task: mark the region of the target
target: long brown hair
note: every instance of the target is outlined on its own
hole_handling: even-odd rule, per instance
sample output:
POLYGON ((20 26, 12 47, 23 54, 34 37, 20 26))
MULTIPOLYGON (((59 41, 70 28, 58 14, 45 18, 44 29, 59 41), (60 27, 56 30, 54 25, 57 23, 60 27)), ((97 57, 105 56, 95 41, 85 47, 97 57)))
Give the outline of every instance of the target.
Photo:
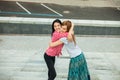
MULTIPOLYGON (((67 21, 63 21, 62 26, 65 26, 66 24, 67 28, 67 32, 69 32, 69 31, 72 26, 72 22, 68 20, 67 21)), ((72 37, 75 44, 76 45, 75 35, 73 34, 72 33, 72 37)))

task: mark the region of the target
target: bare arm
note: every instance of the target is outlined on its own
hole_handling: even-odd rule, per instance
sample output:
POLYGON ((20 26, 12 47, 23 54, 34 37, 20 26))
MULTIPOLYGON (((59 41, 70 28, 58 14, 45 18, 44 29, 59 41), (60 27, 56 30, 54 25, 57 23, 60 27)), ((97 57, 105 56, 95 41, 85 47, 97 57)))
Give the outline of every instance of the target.
POLYGON ((50 47, 54 47, 59 45, 62 44, 63 44, 63 42, 59 40, 58 40, 54 42, 50 42, 49 45, 50 47))
POLYGON ((72 25, 70 29, 67 37, 68 41, 73 41, 72 35, 74 34, 73 28, 74 30, 74 24, 72 22, 72 25))

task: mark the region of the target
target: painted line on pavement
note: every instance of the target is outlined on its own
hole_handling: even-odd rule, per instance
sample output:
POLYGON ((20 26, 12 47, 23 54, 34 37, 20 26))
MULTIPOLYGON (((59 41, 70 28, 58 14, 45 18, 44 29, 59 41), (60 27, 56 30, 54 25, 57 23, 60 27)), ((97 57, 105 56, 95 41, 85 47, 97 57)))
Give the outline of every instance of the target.
POLYGON ((44 7, 57 14, 60 16, 64 16, 51 8, 42 3, 40 4, 44 7))
POLYGON ((31 12, 29 11, 18 2, 15 3, 24 10, 29 14, 31 14, 31 12))
POLYGON ((35 13, 29 14, 25 12, 11 12, 3 11, 1 12, 0 13, 3 14, 13 14, 20 15, 24 15, 37 16, 50 16, 51 18, 51 16, 55 17, 59 17, 59 15, 55 14, 45 14, 35 13))

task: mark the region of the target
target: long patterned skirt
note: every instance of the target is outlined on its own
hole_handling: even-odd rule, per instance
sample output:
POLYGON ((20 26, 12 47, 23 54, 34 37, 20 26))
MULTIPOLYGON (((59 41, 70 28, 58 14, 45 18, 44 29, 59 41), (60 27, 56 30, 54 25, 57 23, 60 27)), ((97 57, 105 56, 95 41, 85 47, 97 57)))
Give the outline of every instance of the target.
POLYGON ((90 75, 88 69, 86 60, 83 53, 80 54, 80 55, 74 58, 71 58, 70 62, 69 67, 68 80, 90 80, 90 75))

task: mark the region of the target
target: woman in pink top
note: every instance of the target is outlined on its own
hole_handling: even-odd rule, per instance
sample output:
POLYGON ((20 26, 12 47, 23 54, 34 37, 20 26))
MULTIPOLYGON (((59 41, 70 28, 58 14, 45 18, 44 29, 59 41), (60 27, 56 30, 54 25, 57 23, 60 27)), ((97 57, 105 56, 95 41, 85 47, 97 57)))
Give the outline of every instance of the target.
MULTIPOLYGON (((56 71, 54 67, 55 61, 55 56, 57 56, 61 55, 61 51, 63 46, 63 44, 53 47, 50 47, 46 50, 44 54, 44 58, 48 68, 48 80, 54 80, 56 76, 56 71)), ((68 31, 64 32, 66 33, 61 33, 60 31, 62 23, 61 22, 59 19, 57 19, 53 21, 52 26, 52 35, 51 33, 52 37, 51 41, 54 42, 58 40, 63 37, 67 37, 68 33, 68 31)))

